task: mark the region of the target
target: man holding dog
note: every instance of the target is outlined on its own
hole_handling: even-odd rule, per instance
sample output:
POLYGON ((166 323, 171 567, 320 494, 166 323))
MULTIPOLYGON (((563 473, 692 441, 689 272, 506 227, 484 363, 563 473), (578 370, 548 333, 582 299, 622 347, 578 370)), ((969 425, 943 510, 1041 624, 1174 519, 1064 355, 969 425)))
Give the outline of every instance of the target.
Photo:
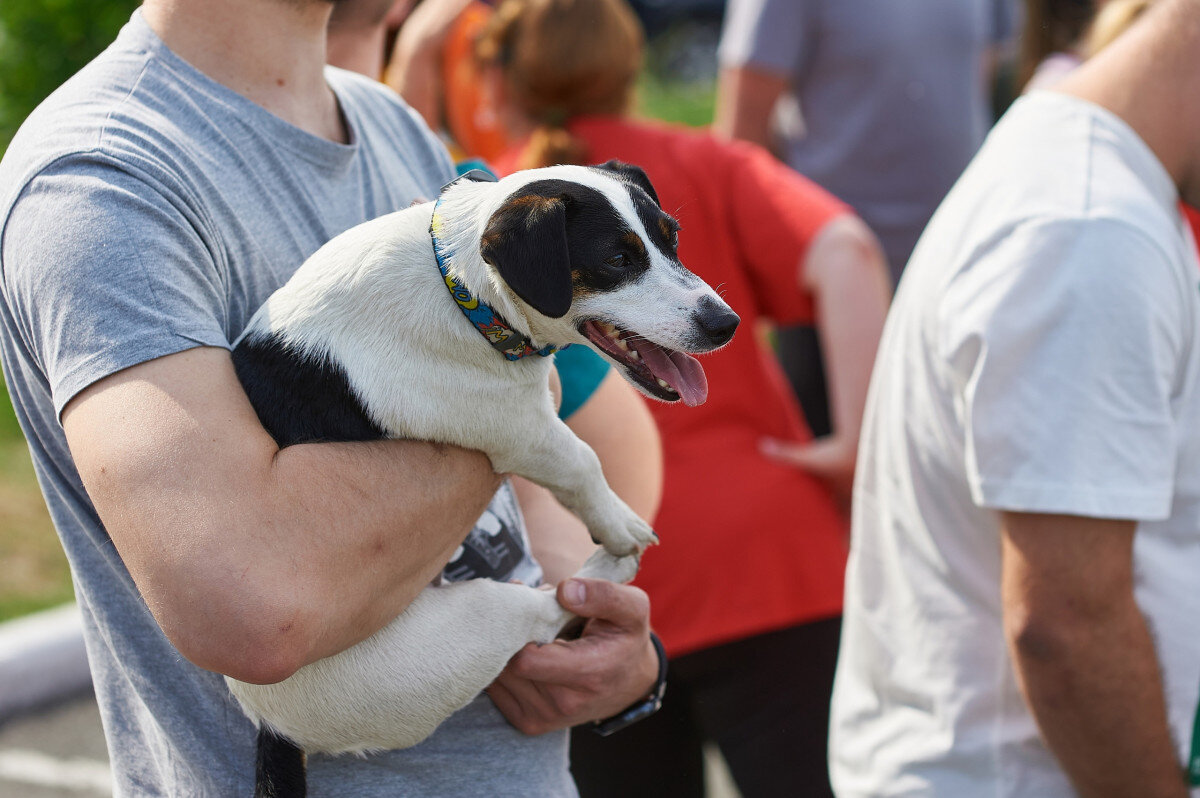
POLYGON ((879 351, 860 453, 843 637, 833 705, 831 772, 839 796, 1169 798, 1200 795, 1200 329, 1200 269, 1177 202, 1200 200, 1200 0, 1162 0, 1132 30, 1051 92, 1036 92, 1015 104, 937 212, 905 270, 879 351))
MULTIPOLYGON (((259 304, 326 240, 355 224, 433 196, 454 174, 448 156, 423 123, 383 87, 325 66, 326 24, 334 4, 323 0, 147 0, 110 48, 33 113, 0 164, 0 344, 10 392, 71 565, 119 795, 249 795, 253 781, 253 730, 217 674, 268 683, 364 639, 398 614, 448 563, 486 507, 489 530, 502 530, 503 567, 477 575, 528 580, 539 577, 511 490, 481 454, 415 441, 304 444, 280 450, 259 423, 235 376, 227 349, 259 304)), ((539 734, 618 713, 650 692, 657 669, 645 598, 637 589, 594 580, 569 580, 558 589, 563 605, 593 619, 581 639, 523 651, 498 683, 509 726, 486 697, 475 701, 418 748, 363 758, 309 758, 312 794, 570 794, 563 732, 539 734)), ((636 398, 602 386, 591 409, 630 434, 629 447, 654 445, 636 398)), ((553 552, 576 546, 544 522, 529 533, 553 552)), ((530 516, 561 520, 544 493, 528 490, 530 516)))

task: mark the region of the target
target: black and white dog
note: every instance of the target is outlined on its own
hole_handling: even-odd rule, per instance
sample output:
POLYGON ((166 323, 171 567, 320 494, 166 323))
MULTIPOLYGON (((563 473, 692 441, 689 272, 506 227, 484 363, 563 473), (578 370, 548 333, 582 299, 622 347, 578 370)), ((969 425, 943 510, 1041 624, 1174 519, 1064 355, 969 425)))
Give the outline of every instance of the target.
MULTIPOLYGON (((676 254, 678 223, 663 211, 642 170, 612 161, 600 167, 562 166, 516 173, 497 182, 462 178, 444 189, 439 199, 356 226, 325 244, 255 314, 233 352, 236 370, 264 426, 281 446, 316 440, 365 440, 392 437, 442 442, 485 452, 496 472, 518 474, 546 487, 583 521, 602 547, 579 574, 625 582, 633 577, 641 551, 656 540, 652 530, 606 484, 596 455, 557 418, 548 382, 551 352, 568 344, 589 344, 612 362, 645 395, 695 405, 707 398, 707 382, 692 353, 712 351, 730 341, 739 319, 708 285, 682 266, 676 254)), ((227 682, 245 711, 260 726, 260 793, 303 792, 303 751, 332 753, 395 749, 415 745, 495 679, 512 655, 530 641, 549 642, 571 619, 550 591, 485 579, 431 585, 391 624, 349 650, 308 665, 277 685, 227 682), (300 770, 296 787, 284 786, 300 770)))

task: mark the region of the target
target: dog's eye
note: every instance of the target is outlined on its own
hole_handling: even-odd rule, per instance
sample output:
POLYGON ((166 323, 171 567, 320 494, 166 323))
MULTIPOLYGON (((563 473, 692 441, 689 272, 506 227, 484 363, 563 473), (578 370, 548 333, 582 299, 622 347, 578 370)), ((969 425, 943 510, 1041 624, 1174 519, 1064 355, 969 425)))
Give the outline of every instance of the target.
POLYGON ((622 268, 626 265, 627 258, 625 254, 619 253, 605 260, 606 265, 615 268, 622 268))
POLYGON ((670 247, 677 250, 679 241, 678 230, 672 230, 669 235, 668 239, 670 247))

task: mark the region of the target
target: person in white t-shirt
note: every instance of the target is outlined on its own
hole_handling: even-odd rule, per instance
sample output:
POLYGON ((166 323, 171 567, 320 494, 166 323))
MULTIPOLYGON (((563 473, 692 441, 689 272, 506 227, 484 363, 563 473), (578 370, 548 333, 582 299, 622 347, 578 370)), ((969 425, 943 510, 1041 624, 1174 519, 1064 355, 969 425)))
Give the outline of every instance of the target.
POLYGON ((1200 265, 1176 203, 1200 200, 1200 0, 1163 0, 1123 37, 1051 92, 1033 92, 1011 108, 935 215, 900 283, 875 366, 859 458, 844 626, 831 725, 831 772, 839 797, 918 795, 954 798, 1055 798, 1059 796, 1200 796, 1200 403, 1200 265))

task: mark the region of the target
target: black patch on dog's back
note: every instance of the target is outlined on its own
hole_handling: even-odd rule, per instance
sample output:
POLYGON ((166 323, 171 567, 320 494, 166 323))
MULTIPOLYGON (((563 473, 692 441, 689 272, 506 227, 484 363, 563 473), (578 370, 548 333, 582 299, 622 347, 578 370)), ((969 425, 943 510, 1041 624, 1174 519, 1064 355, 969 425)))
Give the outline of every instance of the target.
POLYGON ((233 351, 233 362, 238 377, 264 427, 281 447, 308 442, 361 441, 383 439, 385 431, 369 417, 362 403, 352 390, 343 368, 327 358, 313 358, 299 352, 277 333, 267 336, 246 337, 233 351))

